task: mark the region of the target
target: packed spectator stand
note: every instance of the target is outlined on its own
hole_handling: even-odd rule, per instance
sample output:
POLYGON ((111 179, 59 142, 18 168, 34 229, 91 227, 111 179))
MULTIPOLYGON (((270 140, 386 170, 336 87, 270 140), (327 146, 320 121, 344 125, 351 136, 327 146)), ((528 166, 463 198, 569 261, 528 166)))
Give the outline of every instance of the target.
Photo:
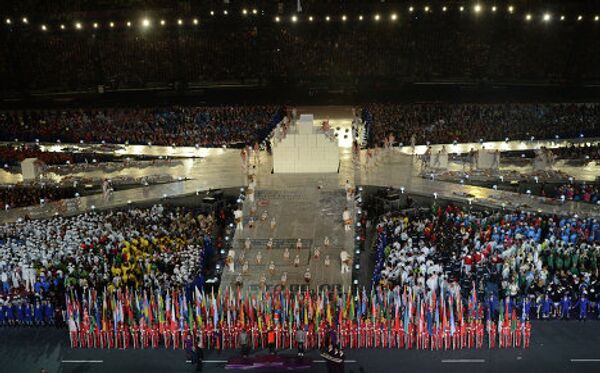
POLYGON ((339 13, 328 13, 325 8, 336 9, 336 4, 311 2, 316 10, 314 23, 307 21, 309 13, 300 13, 298 24, 290 24, 288 13, 294 15, 295 9, 288 4, 283 10, 262 8, 260 16, 242 16, 241 9, 233 8, 227 17, 217 8, 218 15, 199 17, 187 14, 156 14, 149 30, 140 30, 138 19, 130 19, 126 13, 112 18, 106 14, 83 16, 81 30, 73 29, 77 16, 64 16, 53 19, 31 19, 31 27, 14 21, 0 32, 0 75, 5 93, 28 91, 95 91, 100 85, 105 90, 164 87, 176 88, 220 82, 235 82, 239 84, 276 84, 284 82, 288 86, 384 87, 416 82, 520 83, 553 84, 598 82, 600 58, 598 48, 593 48, 600 28, 571 20, 559 24, 531 24, 504 12, 483 18, 457 12, 422 14, 420 10, 413 15, 401 14, 398 22, 389 22, 389 10, 382 10, 382 22, 374 22, 366 7, 348 12, 347 21, 341 22, 339 13), (49 23, 46 33, 39 30, 39 22, 49 23), (160 18, 166 19, 165 27, 157 24, 160 18), (358 22, 358 14, 365 14, 364 22, 358 22), (273 22, 277 13, 283 22, 273 22), (324 21, 325 15, 331 15, 331 22, 324 21), (131 28, 124 25, 126 21, 133 21, 131 28), (99 27, 92 28, 92 19, 99 27), (183 19, 179 27, 177 19, 183 19), (109 28, 109 22, 117 23, 109 28))
POLYGON ((272 123, 282 109, 274 106, 234 106, 204 107, 175 106, 171 107, 136 108, 106 108, 90 109, 5 111, 0 113, 0 121, 4 127, 0 135, 0 140, 9 141, 41 141, 54 142, 59 141, 64 143, 95 142, 141 144, 212 147, 244 145, 262 141, 277 123, 272 123))
POLYGON ((14 185, 0 186, 0 210, 44 204, 69 198, 74 198, 77 192, 75 187, 48 185, 40 185, 14 185))
POLYGON ((600 137, 600 106, 596 103, 526 103, 480 104, 421 103, 409 104, 377 104, 365 105, 362 116, 369 125, 370 141, 373 146, 382 146, 386 139, 393 135, 397 144, 412 145, 413 135, 416 144, 491 141, 544 139, 589 137, 600 137))
POLYGON ((584 183, 580 182, 578 183, 570 183, 564 184, 559 187, 556 192, 556 197, 574 201, 579 202, 591 203, 595 204, 599 203, 600 199, 600 184, 596 183, 584 183))

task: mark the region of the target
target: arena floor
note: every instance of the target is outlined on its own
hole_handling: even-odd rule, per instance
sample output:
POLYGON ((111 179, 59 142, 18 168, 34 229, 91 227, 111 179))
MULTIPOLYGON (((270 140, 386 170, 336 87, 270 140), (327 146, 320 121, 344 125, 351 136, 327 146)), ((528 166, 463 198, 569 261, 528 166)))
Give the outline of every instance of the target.
MULTIPOLYGON (((346 350, 346 372, 359 372, 361 368, 366 373, 385 372, 485 372, 573 372, 577 371, 594 372, 600 370, 600 355, 597 344, 600 325, 595 321, 582 322, 574 321, 533 321, 530 349, 495 349, 444 351, 423 351, 374 349, 372 350, 346 350)), ((155 350, 101 350, 71 349, 68 344, 67 331, 50 328, 20 328, 16 329, 4 328, 0 344, 0 360, 2 364, 1 372, 36 372, 44 366, 49 372, 69 373, 122 372, 191 372, 196 369, 188 363, 183 350, 166 350, 162 348, 155 350)), ((219 354, 209 350, 205 354, 204 372, 224 372, 227 359, 238 355, 240 351, 225 351, 219 354)), ((316 351, 306 353, 314 362, 309 372, 327 372, 326 365, 316 351)), ((279 353, 293 355, 295 351, 282 351, 279 353)), ((267 351, 253 351, 253 354, 263 354, 267 351)))
MULTIPOLYGON (((282 273, 288 272, 288 285, 303 285, 302 272, 310 267, 315 284, 325 283, 349 286, 351 274, 341 275, 339 253, 343 246, 352 254, 353 236, 342 229, 341 214, 346 202, 343 190, 344 183, 349 180, 356 185, 372 185, 404 188, 405 192, 430 197, 435 193, 441 198, 488 206, 520 207, 524 209, 549 213, 576 213, 582 216, 600 216, 600 207, 582 203, 548 204, 543 199, 478 187, 425 179, 419 176, 419 164, 410 147, 401 147, 381 155, 373 167, 366 167, 364 150, 359 164, 354 163, 351 149, 342 137, 340 141, 340 173, 288 175, 272 174, 272 158, 265 152, 261 152, 257 175, 257 200, 265 201, 264 210, 277 219, 277 228, 271 231, 266 221, 254 229, 236 233, 233 246, 239 254, 241 245, 248 236, 252 239, 253 247, 246 255, 252 264, 248 274, 244 276, 244 286, 255 287, 272 259, 276 265, 277 270, 266 279, 270 285, 278 283, 282 273), (282 257, 283 248, 289 245, 292 258, 297 254, 293 242, 298 238, 303 239, 302 264, 294 269, 282 257), (321 242, 326 234, 332 240, 332 248, 322 251, 320 260, 315 260, 310 249, 321 242), (272 236, 277 244, 270 252, 261 247, 272 236), (330 254, 332 271, 324 271, 323 257, 330 254), (262 250, 263 264, 253 264, 257 250, 262 250)), ((439 352, 383 350, 347 350, 347 370, 371 372, 395 371, 502 372, 537 372, 600 371, 600 354, 597 347, 600 325, 596 322, 534 322, 531 349, 469 350, 439 352)), ((66 330, 49 329, 3 328, 0 344, 0 359, 3 363, 1 372, 32 372, 44 367, 51 372, 125 372, 134 371, 157 372, 193 372, 182 351, 164 350, 73 350, 69 347, 66 330)), ((128 168, 108 174, 95 170, 78 176, 116 177, 122 174, 139 176, 162 173, 187 179, 178 182, 117 191, 107 198, 100 194, 81 197, 79 204, 70 204, 60 213, 75 214, 94 208, 109 208, 125 205, 129 202, 149 202, 193 194, 211 189, 247 186, 247 177, 237 149, 197 149, 193 147, 136 146, 119 146, 115 153, 195 157, 183 160, 180 165, 169 167, 128 168)), ((300 113, 310 112, 315 114, 317 121, 328 119, 342 136, 351 124, 352 109, 348 107, 308 107, 299 109, 300 113)), ((534 149, 543 146, 554 147, 564 145, 568 140, 532 141, 484 142, 486 148, 504 151, 534 149)), ((14 221, 26 214, 33 218, 43 218, 59 213, 55 205, 14 209, 0 212, 0 222, 14 221)), ((206 352, 205 372, 224 372, 225 361, 237 352, 211 352, 206 352)), ((558 164, 559 168, 578 179, 591 180, 600 174, 599 166, 592 162, 581 168, 558 164)), ((314 350, 309 355, 314 361, 310 372, 326 372, 326 365, 314 350)), ((233 283, 242 264, 236 263, 236 272, 224 272, 223 287, 233 283)), ((455 152, 464 152, 480 144, 445 144, 455 152)), ((0 171, 0 183, 18 182, 18 175, 0 171)), ((425 151, 425 146, 418 146, 413 150, 419 154, 425 151)), ((60 151, 60 146, 50 145, 45 148, 60 151)), ((91 145, 76 145, 85 148, 96 147, 91 145)), ((443 145, 435 145, 432 150, 436 151, 443 145)))

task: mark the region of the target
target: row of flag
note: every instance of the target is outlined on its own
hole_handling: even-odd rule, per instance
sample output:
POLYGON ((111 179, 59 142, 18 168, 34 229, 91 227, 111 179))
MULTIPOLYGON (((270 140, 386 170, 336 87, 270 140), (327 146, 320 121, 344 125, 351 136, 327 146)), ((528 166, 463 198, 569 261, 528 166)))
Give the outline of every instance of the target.
POLYGON ((238 348, 237 337, 242 329, 249 333, 253 347, 264 346, 264 336, 270 330, 277 332, 277 347, 293 347, 296 330, 303 329, 307 334, 307 346, 322 347, 331 342, 346 347, 388 347, 430 349, 481 348, 487 340, 488 347, 526 347, 530 334, 530 322, 517 318, 516 309, 507 305, 499 308, 499 315, 494 317, 495 312, 484 309, 484 303, 479 302, 474 288, 469 297, 463 298, 460 293, 423 293, 414 291, 409 287, 389 289, 378 287, 368 292, 364 288, 353 293, 344 289, 323 290, 319 292, 282 290, 251 292, 228 288, 223 292, 208 294, 198 289, 118 289, 112 292, 105 290, 100 294, 94 288, 82 293, 71 289, 66 296, 67 318, 72 345, 82 347, 156 347, 160 344, 177 348, 184 345, 187 336, 201 340, 203 345, 210 348, 238 348))

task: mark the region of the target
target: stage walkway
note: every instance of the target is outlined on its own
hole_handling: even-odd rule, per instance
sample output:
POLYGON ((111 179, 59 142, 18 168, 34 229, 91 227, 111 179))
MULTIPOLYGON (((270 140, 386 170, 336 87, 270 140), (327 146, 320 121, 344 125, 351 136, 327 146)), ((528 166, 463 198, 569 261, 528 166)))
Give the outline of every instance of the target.
POLYGON ((254 228, 248 228, 250 217, 250 202, 244 202, 244 230, 236 230, 232 247, 235 254, 235 265, 233 273, 226 267, 223 272, 220 286, 236 288, 236 278, 241 274, 244 288, 254 291, 260 287, 263 275, 267 288, 281 284, 282 274, 287 276, 286 284, 292 289, 311 287, 316 290, 317 285, 325 284, 349 287, 351 283, 351 271, 341 275, 340 253, 343 247, 352 256, 354 250, 353 231, 344 231, 342 223, 342 214, 344 207, 353 208, 354 203, 346 201, 345 191, 336 188, 319 190, 315 184, 311 187, 301 188, 296 187, 280 189, 258 189, 256 197, 257 213, 254 217, 254 228), (311 282, 305 283, 304 274, 308 267, 311 273, 311 282), (317 260, 314 256, 315 247, 320 247, 320 256, 317 260), (329 249, 324 247, 324 238, 329 237, 330 243, 329 249), (250 250, 245 250, 245 242, 249 237, 251 244, 250 250), (244 274, 242 262, 248 260, 248 270, 244 274), (273 247, 269 250, 266 245, 270 238, 273 238, 273 247), (296 243, 299 238, 302 243, 302 249, 296 249, 296 243), (271 220, 274 216, 276 220, 275 228, 271 230, 271 220), (267 217, 263 222, 260 218, 264 211, 268 213, 267 217), (289 259, 283 258, 286 247, 289 251, 289 259), (268 267, 272 261, 276 268, 271 272, 268 267), (294 263, 294 259, 298 255, 300 262, 297 267, 294 263), (330 266, 325 265, 325 256, 330 258, 330 266), (262 259, 260 263, 256 262, 259 251, 262 259))

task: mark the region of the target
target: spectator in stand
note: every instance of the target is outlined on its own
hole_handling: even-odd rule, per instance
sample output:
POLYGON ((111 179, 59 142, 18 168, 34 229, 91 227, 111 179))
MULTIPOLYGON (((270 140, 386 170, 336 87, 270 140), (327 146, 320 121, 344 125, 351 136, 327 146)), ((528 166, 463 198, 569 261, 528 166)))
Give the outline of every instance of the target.
POLYGON ((122 143, 189 146, 218 147, 225 145, 246 144, 263 141, 272 128, 271 118, 281 110, 273 106, 233 106, 211 107, 192 107, 177 106, 164 108, 127 108, 85 109, 61 111, 24 111, 0 112, 0 121, 4 127, 0 135, 0 140, 12 141, 16 139, 33 142, 36 138, 41 141, 78 143, 82 140, 87 143, 92 142, 122 143))
POLYGON ((450 104, 430 103, 432 104, 373 104, 363 108, 372 118, 372 146, 381 146, 385 138, 392 134, 398 143, 410 144, 411 137, 415 135, 417 144, 463 142, 477 142, 481 139, 486 141, 511 139, 515 140, 544 139, 554 139, 557 134, 562 138, 585 136, 592 137, 600 136, 600 104, 594 103, 582 104, 450 104))
POLYGON ((3 210, 7 208, 13 208, 37 205, 42 203, 46 204, 50 202, 61 200, 67 198, 75 198, 76 189, 72 187, 35 185, 37 186, 4 186, 0 187, 0 210, 3 210))
POLYGON ((568 200, 590 203, 596 204, 600 202, 600 185, 592 183, 593 184, 579 183, 570 183, 562 185, 558 188, 556 193, 556 197, 559 198, 563 196, 568 200))

